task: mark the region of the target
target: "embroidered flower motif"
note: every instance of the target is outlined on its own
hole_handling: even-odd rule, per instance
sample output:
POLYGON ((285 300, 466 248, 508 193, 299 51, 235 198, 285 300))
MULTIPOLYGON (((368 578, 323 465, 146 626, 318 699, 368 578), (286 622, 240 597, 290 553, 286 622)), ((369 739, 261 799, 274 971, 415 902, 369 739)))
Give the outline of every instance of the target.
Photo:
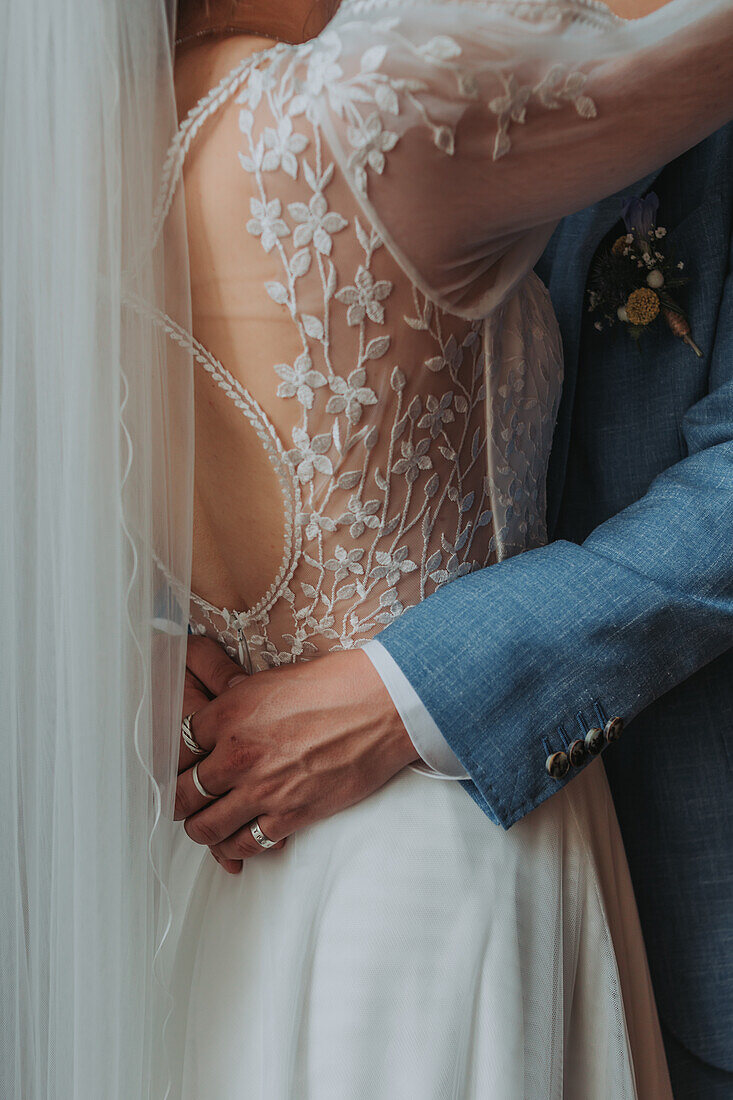
POLYGON ((392 149, 398 141, 398 135, 391 131, 384 130, 380 116, 376 111, 371 113, 359 128, 352 125, 348 127, 347 135, 353 150, 349 157, 348 167, 354 169, 355 181, 359 190, 366 195, 367 189, 366 164, 379 174, 383 172, 386 163, 384 153, 392 149))
POLYGON ((435 439, 441 432, 446 424, 454 421, 454 414, 450 406, 453 400, 453 392, 449 391, 441 397, 439 403, 434 395, 427 395, 426 404, 427 411, 418 423, 419 428, 429 428, 431 437, 435 439))
POLYGON ((361 548, 353 548, 347 551, 343 546, 337 545, 334 552, 334 557, 324 562, 324 569, 335 572, 336 583, 350 575, 364 575, 364 568, 360 563, 365 551, 361 548))
POLYGON ((336 522, 330 517, 315 512, 311 513, 299 513, 296 519, 297 524, 305 529, 305 535, 308 540, 312 540, 316 538, 320 532, 333 533, 336 529, 336 522))
POLYGON ((351 496, 348 511, 342 514, 338 521, 339 524, 350 524, 350 535, 354 538, 359 538, 364 532, 366 528, 377 529, 380 524, 378 516, 379 504, 378 500, 372 500, 362 503, 358 496, 351 496))
POLYGON ((279 118, 276 129, 267 126, 264 130, 264 144, 266 151, 263 158, 261 168, 266 171, 274 171, 281 167, 291 178, 296 179, 298 167, 297 156, 308 146, 308 140, 304 134, 294 133, 292 119, 287 115, 279 118))
POLYGON ((430 445, 430 439, 426 437, 415 446, 409 441, 403 441, 401 445, 402 457, 394 463, 393 469, 395 474, 404 474, 407 482, 411 484, 418 478, 420 471, 432 468, 432 461, 427 453, 430 445))
POLYGON ((259 104, 263 93, 267 88, 272 87, 274 79, 274 72, 268 67, 261 69, 254 66, 249 69, 246 83, 241 92, 237 95, 236 100, 237 104, 246 104, 252 112, 259 104))
POLYGON ((321 192, 316 192, 311 198, 307 206, 301 202, 290 203, 287 208, 291 216, 297 224, 292 239, 297 249, 306 246, 312 242, 321 254, 330 255, 332 250, 332 242, 330 234, 340 231, 348 225, 348 220, 335 212, 329 212, 327 200, 321 192))
POLYGON ((253 216, 247 223, 247 229, 251 234, 261 237, 261 242, 265 252, 269 253, 275 245, 277 239, 288 235, 291 231, 281 217, 281 201, 276 198, 265 204, 253 197, 250 200, 250 209, 253 216))
POLYGON ((296 469, 296 474, 302 484, 312 480, 315 470, 325 475, 331 475, 333 471, 332 463, 326 452, 330 449, 332 442, 332 437, 330 433, 317 435, 311 441, 306 430, 300 427, 295 427, 292 431, 292 437, 296 447, 288 451, 286 457, 296 469))
POLYGON ((296 358, 293 366, 286 364, 276 364, 273 369, 283 381, 278 385, 277 396, 287 398, 295 396, 305 408, 311 409, 314 401, 314 389, 326 385, 327 379, 320 371, 313 369, 311 357, 307 352, 303 352, 296 358))
POLYGON ((347 316, 347 323, 355 326, 364 320, 365 315, 374 322, 382 324, 384 320, 384 309, 380 303, 389 296, 393 288, 393 283, 386 280, 375 281, 370 271, 360 264, 355 277, 355 284, 343 288, 336 292, 335 297, 341 302, 348 305, 347 316))
POLYGON ((402 575, 414 572, 417 568, 417 564, 408 557, 408 546, 402 546, 392 553, 384 551, 377 551, 375 555, 377 564, 371 570, 370 576, 375 579, 385 578, 388 585, 392 586, 396 584, 402 575))
POLYGON ((377 398, 373 390, 365 386, 366 376, 366 371, 364 367, 353 370, 346 380, 339 376, 332 377, 329 381, 329 385, 334 395, 329 400, 326 406, 326 411, 337 415, 345 411, 349 422, 353 425, 357 425, 361 418, 363 406, 376 404, 377 398))
POLYGON ((318 97, 325 88, 330 90, 332 86, 337 86, 343 76, 343 69, 336 61, 341 52, 341 40, 335 32, 327 30, 319 36, 317 45, 310 57, 303 89, 307 97, 318 97))

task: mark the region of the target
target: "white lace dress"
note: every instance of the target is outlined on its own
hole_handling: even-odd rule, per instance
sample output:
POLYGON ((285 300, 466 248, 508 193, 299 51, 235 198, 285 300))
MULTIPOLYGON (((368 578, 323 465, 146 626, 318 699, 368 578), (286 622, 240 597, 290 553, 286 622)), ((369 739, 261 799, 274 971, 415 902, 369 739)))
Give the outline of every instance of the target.
MULTIPOLYGON (((246 362, 224 364, 169 319, 170 337, 191 343, 201 370, 196 399, 231 407, 233 431, 254 431, 270 463, 259 472, 283 502, 283 555, 272 585, 250 610, 220 609, 194 596, 191 620, 252 672, 359 645, 442 584, 545 541, 544 480, 562 379, 561 343, 547 293, 530 271, 559 216, 636 177, 695 138, 694 122, 683 113, 665 128, 663 110, 622 143, 635 98, 653 91, 670 73, 654 51, 661 28, 655 21, 618 81, 607 58, 629 52, 621 23, 595 3, 346 0, 326 31, 304 45, 279 45, 244 59, 187 117, 173 146, 159 212, 162 219, 189 147, 215 142, 219 178, 242 191, 237 216, 222 220, 216 196, 196 177, 190 190, 211 214, 211 235, 229 233, 233 254, 256 266, 249 308, 284 333, 275 361, 253 342, 246 362)), ((174 1005, 168 1027, 173 1097, 189 1100, 626 1100, 666 1100, 670 1092, 644 950, 620 836, 601 761, 597 760, 508 832, 493 824, 460 785, 408 767, 367 800, 290 837, 284 849, 246 861, 240 876, 229 876, 177 826, 173 878, 174 1005)), ((678 19, 691 18, 691 4, 675 4, 678 19)))

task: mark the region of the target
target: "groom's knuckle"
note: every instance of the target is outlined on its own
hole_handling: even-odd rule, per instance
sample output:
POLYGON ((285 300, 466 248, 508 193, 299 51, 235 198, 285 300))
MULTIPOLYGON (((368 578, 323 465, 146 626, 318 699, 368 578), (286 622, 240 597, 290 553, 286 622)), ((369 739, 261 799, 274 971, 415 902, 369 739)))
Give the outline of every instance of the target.
POLYGON ((255 759, 255 755, 252 746, 235 734, 231 734, 227 739, 225 747, 224 763, 229 772, 242 773, 251 769, 255 759))

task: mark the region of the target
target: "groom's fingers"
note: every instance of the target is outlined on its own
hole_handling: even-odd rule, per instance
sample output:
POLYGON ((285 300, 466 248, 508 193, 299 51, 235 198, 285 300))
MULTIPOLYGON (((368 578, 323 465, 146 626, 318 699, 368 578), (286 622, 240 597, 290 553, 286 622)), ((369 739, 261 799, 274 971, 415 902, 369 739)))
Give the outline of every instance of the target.
POLYGON ((194 842, 211 847, 221 843, 241 828, 245 822, 249 822, 255 815, 256 811, 252 802, 239 792, 232 790, 216 800, 207 802, 203 808, 187 817, 184 823, 185 831, 194 842))
POLYGON ((219 844, 212 846, 212 853, 222 859, 231 860, 243 860, 262 853, 272 852, 285 847, 287 836, 277 837, 275 821, 271 822, 269 834, 262 827, 261 822, 267 819, 263 816, 257 820, 265 836, 276 841, 271 847, 264 848, 252 835, 249 822, 235 833, 219 844))
POLYGON ((233 678, 246 676, 242 667, 230 658, 221 646, 212 639, 199 635, 191 635, 188 640, 187 657, 187 667, 212 695, 218 696, 228 689, 233 678))
POLYGON ((231 790, 231 778, 219 763, 218 754, 212 752, 210 756, 197 758, 198 768, 197 777, 204 790, 213 797, 209 798, 202 794, 194 782, 193 773, 194 768, 190 767, 179 774, 176 789, 174 809, 174 820, 180 820, 188 817, 202 809, 231 790))

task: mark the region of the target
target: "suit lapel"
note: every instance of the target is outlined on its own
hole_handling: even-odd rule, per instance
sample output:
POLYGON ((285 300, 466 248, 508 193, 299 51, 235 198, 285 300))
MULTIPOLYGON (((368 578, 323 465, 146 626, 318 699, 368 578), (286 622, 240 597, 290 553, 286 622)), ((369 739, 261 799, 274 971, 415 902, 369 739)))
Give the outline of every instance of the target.
POLYGON ((563 223, 553 260, 549 289, 563 337, 564 377, 562 393, 547 475, 548 529, 551 538, 558 519, 566 469, 579 358, 582 323, 586 305, 585 289, 592 260, 601 241, 620 217, 623 197, 645 192, 654 182, 662 169, 658 169, 635 184, 566 219, 563 223))

